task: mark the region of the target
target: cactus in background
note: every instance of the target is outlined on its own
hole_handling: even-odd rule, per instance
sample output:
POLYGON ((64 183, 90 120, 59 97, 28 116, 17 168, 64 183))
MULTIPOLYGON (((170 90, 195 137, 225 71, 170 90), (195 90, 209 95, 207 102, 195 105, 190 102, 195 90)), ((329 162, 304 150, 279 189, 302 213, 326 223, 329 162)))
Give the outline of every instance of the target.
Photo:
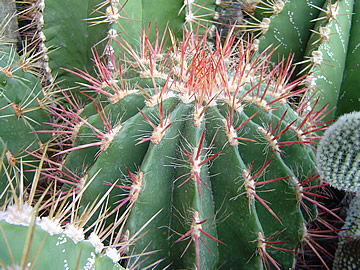
MULTIPOLYGON (((22 151, 25 149, 31 149, 35 151, 41 149, 44 143, 52 137, 48 134, 37 134, 33 131, 42 130, 49 125, 45 124, 51 121, 46 109, 47 103, 51 102, 48 89, 42 89, 40 84, 36 77, 32 74, 34 70, 28 69, 28 60, 17 55, 14 45, 0 45, 0 142, 0 153, 4 154, 6 158, 6 166, 13 168, 15 174, 19 170, 17 165, 21 160, 26 163, 27 169, 38 166, 38 162, 22 151)), ((5 183, 3 172, 0 172, 0 188, 3 192, 5 183)), ((27 172, 26 177, 32 177, 27 172)))
MULTIPOLYGON (((335 188, 351 192, 357 192, 360 186, 360 112, 353 112, 342 116, 326 130, 318 146, 316 162, 321 177, 335 188)), ((359 254, 360 221, 359 217, 360 207, 360 199, 359 195, 355 195, 349 207, 343 230, 339 234, 340 237, 334 261, 333 269, 358 269, 360 265, 359 254)))
POLYGON ((352 113, 343 115, 332 125, 325 132, 319 144, 317 151, 317 156, 316 161, 321 177, 333 187, 344 190, 353 192, 357 192, 360 186, 360 112, 354 112, 352 113))
POLYGON ((343 231, 339 233, 340 237, 337 250, 335 254, 334 262, 333 266, 333 270, 348 269, 359 269, 360 265, 360 220, 359 216, 360 210, 360 198, 358 194, 352 199, 350 204, 344 226, 343 227, 343 231))
POLYGON ((344 113, 356 110, 360 97, 358 89, 353 87, 359 80, 356 75, 360 69, 357 64, 359 63, 359 50, 357 45, 359 41, 358 27, 359 23, 360 5, 358 1, 331 0, 289 1, 274 1, 264 0, 259 2, 250 18, 245 19, 243 27, 246 31, 257 31, 260 52, 269 46, 278 46, 277 51, 273 58, 282 57, 294 52, 294 60, 299 66, 297 72, 307 72, 309 77, 306 85, 314 91, 308 91, 306 98, 312 99, 311 106, 316 103, 317 111, 328 103, 326 120, 332 120, 344 113))
POLYGON ((116 0, 92 1, 85 4, 69 1, 64 10, 59 1, 47 0, 45 5, 43 0, 29 1, 20 14, 23 21, 33 17, 30 25, 35 33, 31 43, 37 44, 41 53, 45 53, 44 68, 49 75, 47 61, 61 81, 66 77, 62 85, 73 88, 76 77, 58 68, 75 68, 85 69, 94 75, 90 60, 92 46, 102 43, 102 48, 98 47, 101 54, 111 52, 119 57, 123 52, 119 51, 115 40, 120 37, 124 39, 134 48, 139 46, 138 34, 139 28, 153 22, 148 36, 151 42, 155 42, 155 22, 160 33, 164 32, 167 25, 177 39, 181 39, 183 27, 193 30, 200 26, 202 35, 208 29, 213 38, 216 28, 226 35, 230 25, 236 25, 236 31, 240 33, 248 32, 255 33, 258 43, 253 42, 261 52, 270 46, 279 47, 273 57, 274 62, 293 53, 295 62, 305 64, 297 70, 309 73, 307 84, 314 91, 308 91, 307 98, 312 98, 312 107, 318 98, 317 111, 328 103, 326 120, 331 120, 336 116, 354 110, 359 98, 359 92, 348 86, 358 81, 356 74, 358 59, 358 20, 360 4, 355 1, 333 0, 285 1, 281 0, 247 1, 233 0, 229 1, 187 0, 166 1, 162 0, 150 1, 120 1, 116 0), (53 50, 49 55, 47 47, 53 50))

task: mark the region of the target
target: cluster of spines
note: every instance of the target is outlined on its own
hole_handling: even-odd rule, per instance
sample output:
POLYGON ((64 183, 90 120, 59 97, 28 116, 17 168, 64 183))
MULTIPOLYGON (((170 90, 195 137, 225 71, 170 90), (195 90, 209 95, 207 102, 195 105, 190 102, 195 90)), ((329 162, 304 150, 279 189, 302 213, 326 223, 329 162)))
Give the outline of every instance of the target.
MULTIPOLYGON (((28 186, 24 186, 23 170, 17 176, 11 176, 7 172, 8 180, 7 188, 0 195, 0 200, 5 201, 0 206, 0 240, 2 244, 0 250, 1 255, 0 264, 4 269, 20 267, 25 265, 31 269, 36 266, 41 267, 55 267, 69 269, 76 267, 83 269, 93 269, 93 267, 108 267, 105 269, 123 269, 119 263, 124 258, 137 235, 136 234, 131 238, 125 236, 129 233, 120 233, 124 230, 120 225, 129 213, 125 212, 112 223, 105 226, 104 220, 108 214, 106 210, 106 201, 113 185, 109 189, 101 198, 97 197, 93 202, 82 209, 79 208, 82 194, 86 187, 80 193, 72 189, 62 193, 54 183, 44 188, 42 183, 47 180, 41 173, 43 165, 50 161, 45 158, 47 149, 41 157, 41 165, 36 170, 32 183, 28 186), (90 218, 96 214, 97 209, 101 209, 94 222, 90 223, 90 218), (17 241, 13 240, 15 234, 17 241)), ((132 254, 128 264, 129 269, 136 269, 146 261, 147 256, 151 256, 156 251, 144 250, 141 254, 132 254)), ((1 156, 1 171, 8 171, 4 166, 4 156, 1 156)), ((142 228, 137 234, 144 233, 142 228)))

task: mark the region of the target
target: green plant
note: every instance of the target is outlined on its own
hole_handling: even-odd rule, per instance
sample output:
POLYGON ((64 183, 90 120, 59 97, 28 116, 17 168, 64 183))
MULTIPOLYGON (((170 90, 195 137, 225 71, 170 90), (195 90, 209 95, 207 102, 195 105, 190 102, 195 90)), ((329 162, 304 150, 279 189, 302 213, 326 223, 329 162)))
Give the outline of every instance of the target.
POLYGON ((350 204, 344 226, 343 227, 343 231, 339 233, 340 236, 337 250, 335 256, 333 268, 334 270, 341 269, 358 269, 360 265, 359 253, 360 243, 360 221, 359 217, 360 207, 360 202, 359 195, 355 195, 350 204))
MULTIPOLYGON (((39 182, 41 169, 44 159, 44 154, 29 187, 24 187, 23 164, 20 164, 20 170, 19 174, 12 176, 8 170, 4 169, 7 179, 7 188, 0 195, 0 199, 5 199, 5 203, 0 204, 0 264, 3 269, 50 269, 54 268, 77 269, 120 269, 124 269, 117 263, 119 256, 116 249, 110 246, 106 246, 103 241, 106 230, 99 232, 101 221, 96 223, 95 229, 83 228, 88 221, 87 217, 101 204, 102 200, 88 207, 86 212, 81 215, 77 213, 80 196, 75 196, 73 192, 69 192, 67 196, 54 192, 50 184, 43 194, 38 194, 40 186, 39 182), (39 215, 47 211, 49 213, 45 216, 39 215), (68 199, 73 195, 73 201, 68 199), (71 215, 70 222, 67 216, 71 215), (44 198, 49 194, 49 198, 44 198)), ((0 160, 0 167, 5 166, 3 155, 0 160)), ((114 228, 107 229, 111 232, 114 228)), ((112 244, 116 244, 116 240, 114 240, 112 244)))
MULTIPOLYGON (((299 1, 240 1, 173 1, 173 7, 166 0, 150 4, 144 1, 111 1, 80 3, 68 0, 66 7, 73 7, 74 16, 67 16, 67 9, 58 1, 48 0, 46 6, 42 1, 19 3, 20 16, 26 20, 21 29, 33 31, 31 44, 46 41, 33 50, 29 60, 40 60, 41 69, 50 75, 47 61, 53 72, 46 80, 57 74, 64 89, 58 92, 64 95, 56 102, 52 98, 47 109, 51 117, 50 127, 32 134, 38 136, 51 133, 56 147, 51 154, 37 149, 25 150, 28 156, 47 163, 39 172, 46 181, 56 180, 59 189, 77 202, 78 211, 89 219, 85 229, 90 228, 100 220, 103 228, 118 225, 116 254, 123 265, 129 268, 144 268, 142 259, 134 265, 129 258, 149 255, 146 264, 150 267, 195 268, 199 269, 221 267, 238 269, 291 268, 302 242, 310 244, 307 224, 317 216, 317 207, 341 219, 316 200, 316 190, 326 185, 318 182, 314 159, 314 146, 320 137, 316 133, 327 128, 324 116, 330 117, 326 103, 314 93, 314 79, 309 74, 297 75, 291 65, 293 58, 280 48, 278 62, 277 51, 268 49, 268 45, 276 46, 273 20, 285 26, 284 11, 298 12, 299 1), (250 22, 257 16, 264 16, 257 8, 264 5, 283 7, 283 11, 261 20, 268 24, 270 31, 250 22), (270 36, 256 41, 250 36, 237 40, 233 33, 249 30, 270 36), (86 100, 81 102, 67 88, 74 88, 78 79, 86 100), (86 215, 89 206, 100 197, 102 202, 90 216, 86 215), (158 6, 168 5, 169 12, 160 17, 158 6), (223 27, 219 32, 228 34, 220 37, 209 23, 223 27), (238 18, 238 26, 231 28, 233 18, 238 18), (90 15, 90 19, 79 24, 79 16, 86 19, 90 15), (85 27, 88 22, 97 28, 85 27), (215 42, 207 43, 210 35, 215 42), (179 13, 175 20, 167 20, 179 13), (29 25, 28 17, 35 19, 29 25), (300 96, 303 101, 294 104, 300 96), (48 49, 56 49, 48 55, 48 49)), ((307 40, 313 24, 305 16, 300 36, 307 40)), ((315 13, 303 12, 323 5, 313 1, 311 5, 301 5, 301 13, 316 17, 315 13)), ((338 19, 319 15, 322 20, 336 27, 338 19)), ((327 39, 314 43, 310 51, 326 45, 327 39)), ((313 76, 323 66, 310 64, 313 76)), ((292 34, 285 31, 282 36, 288 38, 292 34)), ((343 31, 351 19, 347 16, 343 31)), ((344 1, 339 1, 339 6, 344 7, 344 1)))
POLYGON ((354 112, 342 116, 326 130, 319 144, 317 151, 317 156, 316 161, 321 177, 332 186, 339 189, 354 192, 358 192, 360 181, 360 112, 354 112))
MULTIPOLYGON (((318 146, 316 162, 321 177, 333 187, 350 192, 357 192, 359 188, 360 176, 360 112, 353 112, 342 116, 326 130, 318 146)), ((335 256, 333 269, 356 269, 360 266, 359 255, 359 228, 360 224, 359 219, 359 195, 355 195, 350 204, 345 222, 341 231, 337 250, 335 256)))
MULTIPOLYGON (((18 164, 21 160, 27 170, 38 165, 38 162, 22 151, 25 149, 30 149, 36 151, 42 148, 44 143, 52 137, 48 134, 33 133, 36 131, 45 129, 48 125, 45 123, 50 122, 50 118, 47 114, 46 103, 51 101, 48 93, 49 88, 42 88, 39 81, 32 73, 33 71, 27 69, 27 63, 25 57, 19 58, 13 45, 0 45, 0 127, 0 152, 7 158, 4 166, 12 168, 12 173, 17 174, 19 170, 18 164)), ((5 189, 6 177, 0 169, 0 193, 5 189)), ((26 173, 26 177, 31 177, 31 173, 26 173)))

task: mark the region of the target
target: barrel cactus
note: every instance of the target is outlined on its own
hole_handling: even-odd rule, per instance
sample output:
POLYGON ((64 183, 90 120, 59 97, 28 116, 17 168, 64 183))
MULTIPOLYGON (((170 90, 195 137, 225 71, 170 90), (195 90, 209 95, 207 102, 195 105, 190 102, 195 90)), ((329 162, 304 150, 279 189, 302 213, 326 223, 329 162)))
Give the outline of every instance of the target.
POLYGON ((307 90, 300 87, 304 80, 288 83, 292 68, 290 59, 282 61, 274 69, 269 66, 270 52, 255 56, 251 42, 238 42, 230 36, 225 44, 220 44, 220 38, 214 48, 207 44, 206 37, 190 32, 185 35, 182 42, 176 43, 169 49, 164 49, 160 44, 162 37, 157 37, 154 45, 150 44, 147 33, 144 29, 139 54, 125 40, 118 40, 117 45, 129 55, 126 63, 120 63, 111 55, 103 61, 97 55, 96 62, 101 79, 96 79, 84 71, 72 72, 88 80, 88 90, 98 94, 98 98, 81 110, 75 106, 74 111, 61 107, 51 108, 54 115, 66 121, 55 133, 67 135, 61 141, 72 142, 72 146, 65 146, 57 156, 68 153, 63 163, 59 164, 57 173, 61 173, 64 187, 75 187, 78 192, 83 192, 81 202, 84 206, 106 193, 111 184, 118 180, 109 197, 110 214, 121 213, 130 209, 125 226, 128 237, 134 235, 156 214, 161 211, 147 227, 148 232, 129 247, 129 254, 135 254, 147 248, 158 251, 148 259, 175 268, 212 268, 216 265, 231 268, 257 269, 261 267, 292 267, 296 250, 305 232, 304 225, 316 215, 315 204, 314 193, 318 186, 314 160, 313 145, 318 137, 311 134, 322 125, 317 118, 321 112, 303 112, 304 103, 296 111, 287 99, 307 90), (139 74, 129 79, 123 76, 121 67, 126 64, 139 74))
MULTIPOLYGON (((306 71, 299 75, 292 65, 293 57, 280 46, 278 51, 268 47, 278 45, 275 40, 291 39, 291 43, 283 47, 294 49, 296 62, 329 43, 327 39, 311 40, 309 31, 319 34, 324 22, 338 30, 336 22, 342 25, 341 36, 350 28, 352 3, 341 1, 309 1, 305 4, 298 1, 171 1, 110 1, 66 2, 73 15, 58 1, 20 1, 18 5, 21 31, 30 31, 35 45, 31 55, 45 75, 46 85, 58 77, 61 88, 46 106, 48 127, 32 131, 33 136, 54 135, 52 151, 48 154, 41 149, 25 149, 26 156, 46 162, 39 172, 46 183, 56 180, 57 191, 76 201, 79 213, 86 215, 89 205, 100 198, 102 202, 83 225, 89 231, 101 216, 101 229, 117 226, 121 229, 105 236, 109 242, 116 233, 115 256, 122 265, 130 269, 151 267, 184 269, 212 269, 222 267, 228 269, 287 269, 294 266, 296 254, 303 242, 309 243, 308 223, 317 217, 317 207, 341 219, 317 201, 317 189, 327 185, 318 181, 314 150, 321 131, 325 130, 331 114, 329 110, 338 99, 338 92, 324 102, 325 95, 318 96, 317 87, 326 92, 327 88, 319 84, 317 70, 323 70, 322 64, 304 63, 306 71), (86 99, 82 100, 66 88, 75 88, 77 80, 86 99), (333 4, 344 9, 330 18, 324 15, 333 4), (310 49, 295 44, 291 34, 296 33, 302 42, 312 44, 310 49), (285 21, 304 27, 288 34, 285 21), (293 13, 304 15, 304 22, 295 23, 293 13), (235 33, 252 32, 241 39, 235 33), (282 28, 278 35, 277 26, 282 28)), ((341 51, 340 59, 344 60, 346 53, 341 51)))

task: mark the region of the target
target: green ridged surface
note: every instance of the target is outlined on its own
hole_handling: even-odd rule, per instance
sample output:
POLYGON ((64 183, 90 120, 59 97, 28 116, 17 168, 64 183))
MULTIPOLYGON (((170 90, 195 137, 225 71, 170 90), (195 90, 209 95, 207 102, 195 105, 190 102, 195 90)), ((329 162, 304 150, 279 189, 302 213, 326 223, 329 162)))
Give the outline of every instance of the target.
POLYGON ((322 7, 325 0, 307 0, 305 1, 291 0, 289 1, 284 1, 284 5, 283 9, 280 13, 270 16, 269 10, 264 10, 260 8, 270 8, 263 4, 259 4, 256 10, 255 16, 261 20, 265 17, 269 17, 270 21, 269 29, 264 34, 259 37, 260 42, 259 46, 260 52, 264 50, 269 46, 275 47, 279 46, 273 58, 276 61, 280 57, 286 57, 291 53, 295 54, 294 61, 297 62, 301 61, 305 53, 305 48, 311 33, 310 31, 313 27, 315 23, 311 21, 316 18, 320 11, 313 6, 322 7))
MULTIPOLYGON (((266 236, 275 236, 274 241, 287 240, 280 247, 294 251, 302 237, 302 228, 304 221, 300 207, 296 199, 295 188, 289 178, 259 187, 260 195, 264 200, 271 202, 270 206, 282 222, 281 225, 264 206, 254 200, 249 211, 249 200, 246 195, 238 196, 244 192, 241 178, 242 170, 249 167, 254 161, 253 172, 258 171, 273 154, 271 150, 264 150, 265 145, 249 143, 235 147, 228 144, 223 125, 225 111, 220 112, 214 107, 208 107, 204 124, 194 128, 193 119, 183 120, 193 113, 193 105, 171 98, 163 101, 164 116, 172 109, 169 116, 172 123, 160 144, 148 143, 135 144, 145 134, 151 134, 152 129, 140 112, 125 121, 109 147, 99 155, 93 166, 87 172, 87 179, 95 178, 84 194, 82 201, 84 205, 105 193, 108 188, 104 183, 111 183, 118 180, 117 184, 130 186, 126 168, 134 175, 140 172, 144 174, 142 188, 128 218, 126 227, 130 234, 140 233, 141 227, 158 212, 162 210, 154 220, 143 230, 148 232, 137 240, 132 250, 133 254, 139 254, 149 245, 148 250, 161 250, 149 257, 152 262, 162 259, 166 259, 163 266, 172 262, 175 267, 190 268, 197 263, 194 243, 191 244, 185 254, 181 256, 189 240, 173 243, 191 228, 192 214, 197 210, 201 220, 206 220, 202 226, 207 233, 226 244, 225 246, 205 236, 201 236, 214 254, 219 254, 214 257, 199 240, 200 266, 210 268, 216 264, 225 266, 229 269, 238 269, 239 265, 243 265, 245 269, 259 269, 259 258, 256 254, 256 240, 259 232, 266 236), (197 184, 191 179, 181 186, 188 176, 190 163, 184 149, 188 151, 190 156, 194 155, 192 147, 198 147, 204 128, 206 131, 202 147, 205 152, 214 137, 211 153, 221 153, 201 168, 201 178, 208 187, 201 183, 201 198, 197 184), (228 250, 234 250, 237 256, 229 256, 228 250), (225 168, 232 164, 231 168, 225 168)), ((261 179, 273 179, 296 175, 298 169, 286 155, 295 155, 301 158, 301 165, 311 174, 314 169, 314 163, 308 155, 308 149, 301 145, 295 145, 286 149, 285 158, 276 153, 261 179)), ((295 254, 288 252, 275 252, 270 249, 269 254, 284 267, 292 267, 295 254)), ((115 187, 110 196, 109 206, 115 207, 128 194, 115 187), (119 198, 116 194, 125 195, 119 198)), ((253 139, 259 139, 258 126, 255 119, 246 124, 247 136, 253 139)), ((150 119, 158 119, 158 107, 141 109, 150 119)), ((246 121, 250 115, 245 112, 238 116, 237 122, 246 121)), ((295 139, 294 135, 288 134, 287 139, 295 139)), ((279 121, 277 117, 273 115, 273 122, 279 121)), ((268 121, 267 117, 263 116, 261 121, 268 121)), ((248 113, 253 112, 247 107, 248 113)))
MULTIPOLYGON (((97 12, 93 12, 97 5, 103 2, 98 0, 82 0, 76 1, 68 0, 62 1, 46 0, 43 15, 44 25, 42 31, 46 38, 45 45, 48 49, 49 65, 52 71, 52 75, 56 77, 62 88, 74 87, 79 80, 79 78, 60 68, 66 68, 71 69, 78 68, 82 70, 86 70, 92 74, 94 74, 91 50, 95 44, 105 38, 108 27, 105 22, 94 26, 89 26, 91 21, 86 20, 99 15, 97 12)), ((101 45, 97 49, 101 52, 101 45)), ((100 12, 105 11, 101 8, 100 12)))
MULTIPOLYGON (((338 14, 335 19, 320 19, 313 29, 318 32, 320 27, 328 27, 330 31, 329 40, 327 41, 313 43, 319 39, 319 35, 314 33, 310 39, 306 51, 306 57, 311 57, 314 51, 321 52, 323 61, 319 64, 313 65, 309 62, 303 65, 310 67, 311 75, 316 78, 316 86, 314 91, 318 92, 313 99, 315 101, 318 96, 320 98, 318 103, 314 108, 319 109, 328 104, 327 112, 333 109, 323 120, 330 120, 334 119, 341 86, 348 48, 351 26, 351 18, 352 12, 358 12, 353 9, 353 1, 331 1, 334 5, 338 5, 338 14)), ((324 5, 323 9, 326 10, 330 1, 328 1, 324 5)), ((319 18, 324 17, 325 13, 321 11, 319 18)))
POLYGON ((31 236, 30 248, 25 250, 28 254, 28 260, 24 262, 27 267, 30 265, 36 269, 93 269, 94 266, 97 269, 124 269, 119 265, 114 263, 108 258, 104 256, 96 255, 94 248, 89 242, 81 241, 76 244, 68 237, 63 234, 50 235, 37 226, 35 228, 9 224, 0 220, 0 266, 14 267, 12 269, 16 269, 15 267, 20 267, 22 260, 26 258, 22 250, 27 247, 26 243, 27 237, 31 236))
POLYGON ((51 138, 49 134, 38 134, 33 132, 50 128, 45 124, 50 118, 45 108, 37 101, 43 100, 44 96, 40 83, 34 75, 23 71, 17 63, 20 59, 12 47, 1 46, 0 51, 0 64, 3 69, 10 69, 11 75, 6 75, 6 71, 0 72, 0 137, 3 142, 4 146, 0 146, 0 152, 10 152, 17 160, 22 156, 24 161, 28 161, 32 159, 26 156, 23 149, 39 150, 39 143, 44 143, 51 138), (19 108, 23 111, 17 114, 14 108, 19 108))
POLYGON ((360 45, 359 47, 360 39, 360 1, 354 1, 354 6, 351 25, 350 36, 346 59, 346 64, 344 72, 340 91, 336 109, 335 116, 338 117, 343 114, 353 112, 351 111, 359 110, 360 96, 360 76, 358 76, 359 71, 360 67, 360 45))

